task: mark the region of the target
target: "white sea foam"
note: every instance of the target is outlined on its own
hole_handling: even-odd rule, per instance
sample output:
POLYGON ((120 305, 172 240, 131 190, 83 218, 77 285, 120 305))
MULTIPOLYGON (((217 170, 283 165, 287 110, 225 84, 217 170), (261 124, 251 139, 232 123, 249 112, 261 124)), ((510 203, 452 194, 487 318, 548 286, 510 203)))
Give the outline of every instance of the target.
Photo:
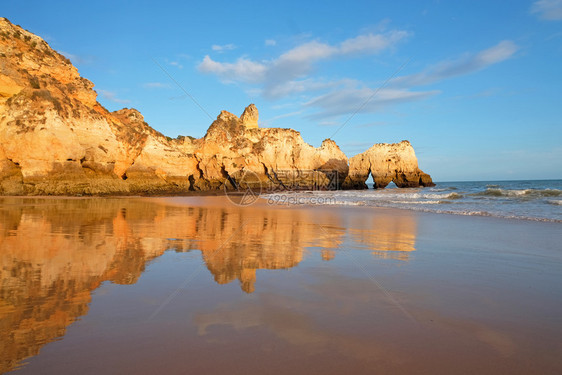
POLYGON ((426 201, 390 201, 390 203, 405 204, 439 204, 443 201, 435 200, 428 200, 426 201))
POLYGON ((562 181, 545 181, 537 182, 531 181, 511 182, 494 183, 470 182, 445 185, 431 188, 422 188, 400 189, 396 188, 376 190, 371 189, 357 190, 298 192, 289 193, 292 201, 284 204, 322 204, 326 205, 387 207, 429 212, 476 216, 494 216, 506 218, 562 222, 562 181), (309 197, 304 200, 299 197, 309 197))

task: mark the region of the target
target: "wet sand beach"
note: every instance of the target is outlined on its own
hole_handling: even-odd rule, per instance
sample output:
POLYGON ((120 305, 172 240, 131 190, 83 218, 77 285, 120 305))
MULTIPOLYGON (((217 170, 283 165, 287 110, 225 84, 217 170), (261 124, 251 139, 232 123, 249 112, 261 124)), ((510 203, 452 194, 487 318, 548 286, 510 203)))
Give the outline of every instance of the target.
POLYGON ((125 373, 266 374, 373 374, 557 374, 562 373, 562 227, 560 223, 439 214, 375 207, 272 206, 261 200, 250 206, 235 206, 225 197, 133 198, 0 198, 0 371, 22 374, 120 374, 125 373))

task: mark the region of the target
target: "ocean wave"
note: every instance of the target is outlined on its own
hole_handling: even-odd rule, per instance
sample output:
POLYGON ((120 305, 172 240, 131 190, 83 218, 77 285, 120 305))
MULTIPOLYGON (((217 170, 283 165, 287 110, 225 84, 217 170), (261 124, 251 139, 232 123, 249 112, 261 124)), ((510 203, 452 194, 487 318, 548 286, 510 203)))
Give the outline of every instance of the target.
POLYGON ((441 192, 458 190, 458 188, 456 187, 450 187, 442 188, 435 187, 428 189, 433 192, 441 192))
POLYGON ((427 188, 370 190, 296 192, 287 193, 288 197, 280 203, 290 205, 362 206, 383 207, 448 214, 474 216, 490 216, 502 218, 557 222, 562 222, 562 216, 558 207, 562 207, 562 190, 561 185, 555 185, 548 189, 546 184, 536 185, 511 185, 494 188, 482 184, 478 187, 473 186, 461 187, 456 191, 446 188, 437 189, 427 188))
POLYGON ((554 189, 544 189, 546 190, 542 190, 542 192, 543 196, 548 197, 561 196, 562 194, 562 190, 554 189))
POLYGON ((457 199, 462 199, 464 195, 456 193, 452 193, 450 194, 446 197, 444 198, 456 200, 457 199))
POLYGON ((521 220, 531 221, 546 222, 562 223, 562 220, 553 218, 536 217, 530 216, 509 214, 507 213, 490 212, 482 210, 453 210, 441 209, 433 208, 433 206, 412 206, 408 207, 394 207, 397 208, 406 209, 414 211, 430 213, 441 214, 447 214, 465 216, 478 216, 493 217, 502 219, 521 220))
POLYGON ((416 200, 423 199, 435 200, 436 199, 449 199, 454 200, 463 198, 463 195, 458 193, 453 192, 446 194, 419 193, 409 193, 387 194, 378 196, 372 198, 380 200, 396 199, 407 200, 413 204, 416 200))
POLYGON ((562 195, 562 190, 554 189, 509 189, 491 188, 487 188, 485 191, 472 194, 470 195, 477 196, 506 197, 556 197, 562 195))
POLYGON ((422 194, 418 196, 419 198, 430 199, 449 199, 454 200, 463 198, 463 195, 458 193, 452 192, 453 193, 445 194, 422 194))
POLYGON ((389 201, 389 203, 400 204, 439 204, 443 201, 437 200, 428 200, 426 201, 389 201))

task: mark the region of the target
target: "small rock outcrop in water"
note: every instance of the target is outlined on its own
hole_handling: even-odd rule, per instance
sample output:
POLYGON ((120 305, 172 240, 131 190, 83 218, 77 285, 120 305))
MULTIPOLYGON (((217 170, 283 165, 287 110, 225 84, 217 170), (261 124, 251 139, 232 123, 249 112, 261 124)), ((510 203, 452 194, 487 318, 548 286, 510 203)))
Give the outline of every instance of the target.
POLYGON ((6 18, 0 18, 0 195, 148 194, 214 190, 234 187, 244 175, 246 182, 291 187, 297 178, 299 186, 322 184, 330 179, 323 171, 334 170, 338 172, 337 188, 364 188, 368 176, 372 174, 376 187, 385 187, 391 180, 401 187, 430 186, 431 177, 419 170, 413 149, 408 142, 390 145, 379 144, 349 160, 332 139, 326 139, 318 149, 304 142, 299 132, 290 129, 258 128, 258 109, 252 104, 246 108, 240 118, 226 111, 220 113, 203 138, 181 137, 171 139, 151 128, 137 110, 127 108, 111 113, 98 103, 92 83, 81 76, 68 59, 51 49, 43 39, 10 23, 6 18))
POLYGON ((350 171, 344 183, 344 187, 357 189, 366 188, 366 181, 371 174, 375 188, 385 188, 391 181, 395 183, 397 187, 407 187, 430 186, 434 185, 430 176, 419 169, 417 159, 412 146, 407 140, 396 144, 376 144, 363 153, 356 155, 349 160, 350 171))

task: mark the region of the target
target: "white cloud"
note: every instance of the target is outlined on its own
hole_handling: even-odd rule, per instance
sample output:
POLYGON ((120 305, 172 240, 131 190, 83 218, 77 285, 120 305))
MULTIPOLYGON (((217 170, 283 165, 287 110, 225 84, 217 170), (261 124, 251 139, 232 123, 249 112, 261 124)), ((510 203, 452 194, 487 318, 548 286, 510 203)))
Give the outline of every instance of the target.
POLYGON ((337 48, 317 41, 312 41, 300 45, 286 52, 279 57, 276 62, 277 64, 286 62, 297 63, 312 63, 316 61, 330 57, 339 51, 337 48))
POLYGON ((334 57, 361 54, 376 54, 391 47, 409 35, 406 31, 391 31, 386 33, 374 34, 370 33, 348 39, 339 44, 333 45, 316 41, 310 41, 297 46, 274 59, 260 62, 241 57, 236 62, 218 62, 206 55, 198 67, 201 72, 215 74, 224 82, 237 82, 259 84, 263 86, 262 91, 263 95, 270 98, 279 98, 292 93, 305 91, 305 86, 317 86, 316 84, 312 85, 310 80, 305 80, 318 62, 334 57))
POLYGON ((441 62, 430 67, 423 72, 407 76, 399 77, 391 81, 391 86, 402 86, 402 87, 431 84, 445 79, 463 75, 478 71, 511 58, 519 48, 513 41, 502 41, 496 45, 471 56, 467 56, 460 59, 441 62))
POLYGON ((377 90, 372 88, 366 87, 360 82, 355 82, 352 84, 348 81, 344 86, 323 95, 317 97, 306 103, 306 106, 320 109, 320 111, 310 116, 312 119, 318 119, 354 113, 369 113, 378 112, 384 107, 393 104, 420 100, 438 94, 440 91, 435 90, 431 91, 412 91, 405 89, 382 88, 377 90))
MULTIPOLYGON (((198 65, 199 71, 217 76, 224 83, 240 83, 252 85, 249 89, 255 95, 259 95, 271 99, 279 99, 299 95, 305 103, 304 107, 309 118, 326 121, 342 115, 354 113, 375 113, 390 105, 407 102, 419 101, 440 93, 438 90, 417 90, 413 87, 431 84, 445 79, 463 75, 478 71, 511 58, 519 48, 514 42, 506 40, 472 55, 468 54, 460 59, 444 61, 431 66, 419 73, 392 79, 386 87, 377 90, 378 85, 347 79, 332 80, 315 77, 313 73, 318 64, 329 59, 377 54, 391 49, 411 34, 402 30, 375 33, 371 32, 362 34, 338 43, 329 44, 316 40, 304 42, 270 60, 257 61, 244 56, 232 62, 217 62, 207 55, 198 65)), ((300 114, 299 110, 290 114, 300 114)))
POLYGON ((309 101, 306 106, 320 110, 309 117, 319 119, 353 113, 370 113, 377 112, 390 105, 401 103, 421 100, 440 93, 438 90, 424 91, 413 90, 412 87, 431 84, 446 79, 475 72, 508 59, 512 57, 519 47, 510 41, 503 41, 492 47, 481 51, 473 55, 468 55, 461 59, 442 62, 430 67, 423 72, 393 79, 387 87, 378 90, 365 86, 362 82, 347 80, 333 85, 331 91, 326 94, 317 97, 309 101))
POLYGON ((170 84, 166 83, 158 82, 147 82, 149 83, 144 83, 142 86, 145 88, 153 89, 154 88, 169 88, 171 87, 170 84))
POLYGON ((214 45, 211 47, 213 51, 222 52, 236 49, 237 47, 233 44, 228 44, 224 45, 214 45))
POLYGON ((531 8, 531 12, 537 14, 541 18, 547 20, 562 20, 562 0, 540 0, 535 2, 534 2, 531 8))
POLYGON ((330 126, 341 125, 341 122, 337 121, 329 120, 318 121, 318 125, 326 126, 330 126))
POLYGON ((340 54, 366 53, 374 53, 383 50, 392 46, 409 35, 409 33, 405 31, 392 31, 386 34, 374 34, 360 35, 354 38, 349 39, 341 43, 340 48, 340 54))
POLYGON ((100 89, 99 92, 102 96, 104 98, 115 103, 126 104, 130 103, 130 100, 118 98, 116 93, 111 91, 103 90, 100 89))
POLYGON ((501 62, 510 58, 519 48, 514 42, 508 40, 500 42, 496 45, 477 54, 475 58, 472 62, 473 64, 473 69, 478 70, 487 67, 487 66, 501 62))
POLYGON ((471 56, 467 56, 462 59, 442 62, 427 69, 423 72, 412 75, 397 78, 391 81, 389 86, 381 89, 374 89, 366 86, 360 82, 354 81, 346 81, 326 94, 317 97, 308 102, 306 106, 319 109, 320 110, 309 117, 318 119, 354 113, 370 113, 377 112, 388 105, 421 100, 440 93, 438 90, 424 91, 413 90, 412 87, 431 84, 446 79, 478 71, 492 65, 511 58, 519 48, 511 41, 502 41, 496 45, 471 56))
POLYGON ((183 65, 180 63, 176 61, 172 61, 168 63, 170 64, 168 65, 174 66, 180 69, 183 69, 183 65))
POLYGON ((198 68, 201 72, 214 74, 220 77, 223 81, 228 82, 241 81, 249 83, 259 83, 263 82, 267 68, 264 64, 259 63, 243 58, 239 58, 235 63, 222 63, 214 61, 207 55, 198 66, 198 68))
POLYGON ((277 44, 276 40, 271 39, 267 39, 266 41, 265 39, 265 46, 275 46, 277 44))
POLYGON ((274 98, 280 98, 295 94, 307 92, 312 92, 327 89, 332 87, 336 84, 333 82, 329 82, 321 81, 310 78, 309 79, 295 80, 284 82, 280 82, 267 88, 265 93, 267 97, 274 98))

